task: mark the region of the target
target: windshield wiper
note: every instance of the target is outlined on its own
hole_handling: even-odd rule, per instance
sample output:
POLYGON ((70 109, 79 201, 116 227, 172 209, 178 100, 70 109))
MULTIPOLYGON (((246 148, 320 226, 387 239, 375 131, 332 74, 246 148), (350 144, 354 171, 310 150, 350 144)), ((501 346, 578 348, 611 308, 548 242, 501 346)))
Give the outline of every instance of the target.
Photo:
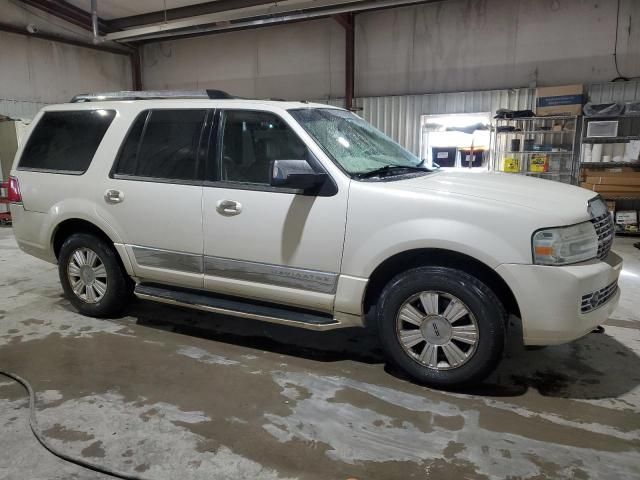
POLYGON ((430 171, 425 167, 413 166, 405 166, 392 164, 388 164, 370 171, 356 174, 355 175, 356 178, 369 178, 384 175, 398 170, 421 171, 426 172, 430 171))

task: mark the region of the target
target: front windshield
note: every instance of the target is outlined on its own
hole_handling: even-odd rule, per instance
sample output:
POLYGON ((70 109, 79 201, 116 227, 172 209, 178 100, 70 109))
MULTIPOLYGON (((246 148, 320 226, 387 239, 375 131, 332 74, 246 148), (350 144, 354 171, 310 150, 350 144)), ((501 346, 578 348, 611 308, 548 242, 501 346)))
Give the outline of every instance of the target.
POLYGON ((399 168, 399 173, 406 173, 406 169, 415 169, 421 165, 421 160, 403 148, 381 132, 353 113, 343 110, 326 108, 328 109, 297 109, 288 111, 329 155, 348 173, 356 176, 376 171, 381 168, 405 167, 405 170, 399 168))

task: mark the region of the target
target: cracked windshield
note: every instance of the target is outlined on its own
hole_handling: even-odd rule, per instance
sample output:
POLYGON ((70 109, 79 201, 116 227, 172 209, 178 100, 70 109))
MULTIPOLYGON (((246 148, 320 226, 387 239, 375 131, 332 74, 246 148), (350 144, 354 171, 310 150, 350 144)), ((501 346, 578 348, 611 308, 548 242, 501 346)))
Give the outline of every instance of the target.
POLYGON ((345 170, 350 174, 356 176, 366 175, 381 170, 387 172, 391 170, 395 173, 403 174, 413 170, 425 170, 420 159, 403 148, 381 132, 353 113, 342 110, 326 108, 328 109, 308 109, 290 110, 289 112, 330 156, 345 170))

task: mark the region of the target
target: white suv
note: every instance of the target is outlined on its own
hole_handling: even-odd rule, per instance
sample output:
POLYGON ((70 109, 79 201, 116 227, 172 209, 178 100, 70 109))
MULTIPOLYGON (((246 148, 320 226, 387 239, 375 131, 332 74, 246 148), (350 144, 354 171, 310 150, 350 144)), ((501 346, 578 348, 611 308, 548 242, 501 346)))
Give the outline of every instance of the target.
POLYGON ((508 313, 521 319, 524 345, 547 345, 573 341, 606 320, 617 304, 621 258, 611 251, 613 227, 604 202, 585 189, 508 174, 429 171, 420 160, 349 111, 318 104, 214 98, 156 98, 161 94, 126 92, 106 102, 104 96, 81 96, 71 103, 46 107, 36 117, 11 171, 11 208, 17 242, 23 251, 59 265, 60 280, 67 297, 83 315, 115 316, 125 307, 133 292, 139 298, 316 330, 375 324, 387 356, 416 380, 433 386, 450 387, 478 382, 493 370, 502 356, 508 313))

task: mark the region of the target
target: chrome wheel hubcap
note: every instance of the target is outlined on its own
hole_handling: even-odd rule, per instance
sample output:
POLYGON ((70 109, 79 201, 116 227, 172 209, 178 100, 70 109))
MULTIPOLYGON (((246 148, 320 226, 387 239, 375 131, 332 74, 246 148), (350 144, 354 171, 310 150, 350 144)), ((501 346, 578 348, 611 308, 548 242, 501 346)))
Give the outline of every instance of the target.
POLYGON ((471 311, 459 298, 447 293, 435 291, 423 291, 412 296, 401 305, 396 320, 396 331, 399 342, 405 352, 415 361, 421 365, 437 370, 446 370, 460 367, 468 361, 475 352, 479 336, 477 321, 471 311))
POLYGON ((74 251, 69 260, 67 270, 68 279, 75 295, 86 303, 98 303, 104 296, 107 289, 107 275, 105 266, 99 256, 91 249, 84 247, 74 251))

